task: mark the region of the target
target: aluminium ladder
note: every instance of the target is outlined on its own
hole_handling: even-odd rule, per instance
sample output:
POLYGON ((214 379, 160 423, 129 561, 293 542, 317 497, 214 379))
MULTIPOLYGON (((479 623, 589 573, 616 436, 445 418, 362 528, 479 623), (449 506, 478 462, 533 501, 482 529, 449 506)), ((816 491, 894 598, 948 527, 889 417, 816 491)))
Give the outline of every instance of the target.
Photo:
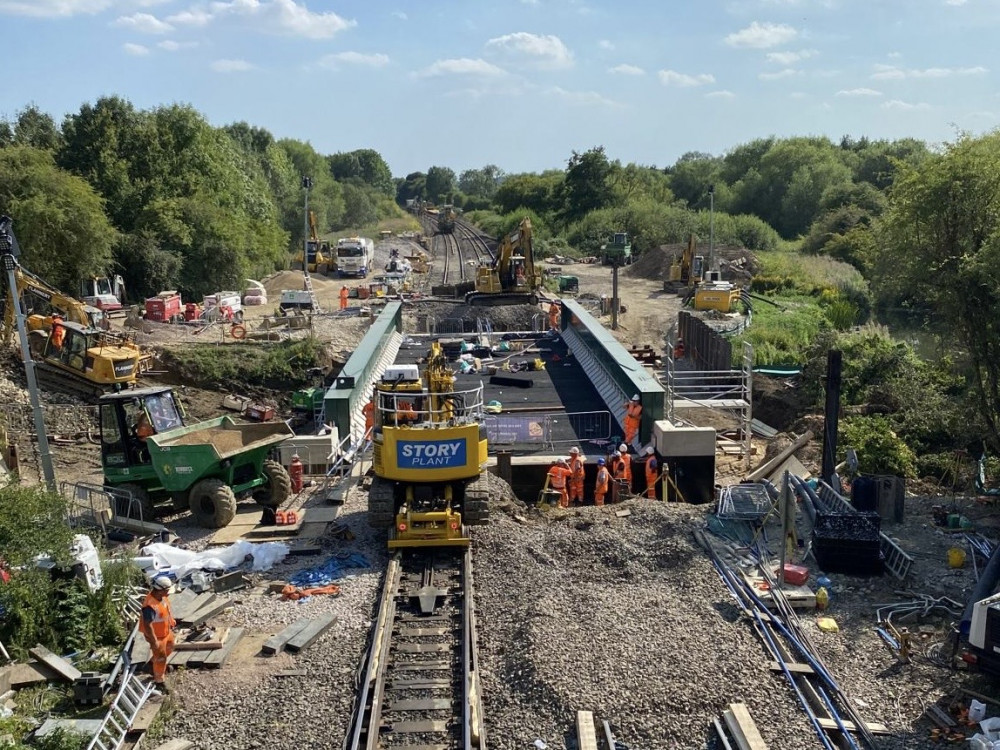
POLYGON ((123 674, 121 686, 104 719, 100 728, 88 744, 86 750, 119 750, 125 742, 127 734, 135 721, 139 712, 153 691, 153 685, 142 680, 137 676, 135 666, 130 664, 123 674))

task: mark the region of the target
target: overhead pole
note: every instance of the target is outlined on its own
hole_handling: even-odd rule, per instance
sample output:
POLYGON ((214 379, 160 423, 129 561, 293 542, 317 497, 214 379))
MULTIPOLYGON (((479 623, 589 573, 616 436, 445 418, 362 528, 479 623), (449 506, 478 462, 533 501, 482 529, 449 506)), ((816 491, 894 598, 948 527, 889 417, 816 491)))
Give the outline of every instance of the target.
POLYGON ((710 209, 710 240, 708 264, 707 271, 713 270, 714 256, 714 184, 709 185, 710 209))
POLYGON ((12 219, 8 216, 0 216, 0 254, 7 275, 11 299, 14 307, 14 311, 25 369, 44 482, 51 493, 57 491, 53 462, 47 437, 43 411, 41 407, 35 371, 35 365, 30 352, 24 314, 17 290, 16 271, 19 265, 16 257, 20 252, 12 228, 12 219))
POLYGON ((612 280, 613 284, 612 293, 612 330, 618 330, 619 326, 619 309, 620 305, 619 298, 619 272, 620 258, 616 255, 613 260, 613 275, 612 280))

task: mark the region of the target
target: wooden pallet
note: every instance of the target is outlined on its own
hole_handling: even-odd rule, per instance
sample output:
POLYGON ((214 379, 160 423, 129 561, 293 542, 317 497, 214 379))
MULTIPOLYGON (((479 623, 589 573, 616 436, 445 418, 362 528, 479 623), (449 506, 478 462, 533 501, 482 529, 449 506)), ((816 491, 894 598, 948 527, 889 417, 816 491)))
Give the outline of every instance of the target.
MULTIPOLYGON (((816 606, 816 599, 815 594, 807 585, 797 586, 785 583, 782 588, 785 597, 793 609, 815 610, 816 606)), ((770 609, 776 608, 768 586, 762 576, 756 573, 750 574, 743 572, 744 578, 764 604, 770 609)))
POLYGON ((328 524, 337 518, 338 507, 316 507, 303 509, 296 511, 298 519, 296 524, 277 526, 261 524, 262 509, 255 505, 247 505, 240 508, 232 522, 216 532, 209 541, 209 545, 229 545, 241 539, 257 542, 276 541, 285 541, 295 539, 319 539, 325 534, 328 524))

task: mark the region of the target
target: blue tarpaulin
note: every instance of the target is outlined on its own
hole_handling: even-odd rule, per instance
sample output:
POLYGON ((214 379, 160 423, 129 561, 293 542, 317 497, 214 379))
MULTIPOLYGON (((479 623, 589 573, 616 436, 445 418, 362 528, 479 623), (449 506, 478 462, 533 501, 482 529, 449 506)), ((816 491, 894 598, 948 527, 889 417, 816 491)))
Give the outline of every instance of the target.
POLYGON ((365 557, 357 554, 333 555, 320 565, 302 570, 290 577, 287 583, 302 588, 307 588, 326 585, 343 577, 347 569, 368 568, 370 564, 365 557))

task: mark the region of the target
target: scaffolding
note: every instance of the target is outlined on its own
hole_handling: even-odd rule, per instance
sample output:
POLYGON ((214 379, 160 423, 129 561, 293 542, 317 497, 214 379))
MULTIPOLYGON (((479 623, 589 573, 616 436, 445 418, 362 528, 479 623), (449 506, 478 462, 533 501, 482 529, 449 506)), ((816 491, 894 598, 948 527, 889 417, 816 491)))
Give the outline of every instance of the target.
POLYGON ((740 368, 727 370, 690 370, 679 367, 673 358, 667 357, 665 374, 666 398, 666 417, 673 425, 692 423, 681 416, 686 411, 698 408, 706 408, 721 412, 734 419, 737 423, 739 454, 745 461, 748 470, 751 462, 751 438, 753 369, 753 347, 744 342, 740 368))

